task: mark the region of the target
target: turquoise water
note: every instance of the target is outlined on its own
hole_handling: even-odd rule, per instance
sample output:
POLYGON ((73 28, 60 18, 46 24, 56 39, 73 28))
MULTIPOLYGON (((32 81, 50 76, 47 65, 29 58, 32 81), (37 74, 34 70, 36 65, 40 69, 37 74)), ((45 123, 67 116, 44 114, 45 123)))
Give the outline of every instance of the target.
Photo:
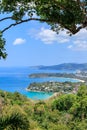
POLYGON ((19 68, 0 68, 0 89, 3 90, 10 92, 15 92, 15 91, 19 92, 24 95, 28 97, 28 98, 35 99, 46 99, 50 97, 50 95, 51 97, 53 93, 36 92, 30 92, 26 91, 26 89, 29 85, 30 83, 34 82, 38 82, 53 81, 65 82, 66 81, 77 82, 78 80, 67 78, 58 78, 54 77, 46 78, 29 78, 29 74, 34 73, 50 72, 60 72, 62 73, 63 71, 48 70, 44 70, 32 69, 28 67, 21 67, 19 68))

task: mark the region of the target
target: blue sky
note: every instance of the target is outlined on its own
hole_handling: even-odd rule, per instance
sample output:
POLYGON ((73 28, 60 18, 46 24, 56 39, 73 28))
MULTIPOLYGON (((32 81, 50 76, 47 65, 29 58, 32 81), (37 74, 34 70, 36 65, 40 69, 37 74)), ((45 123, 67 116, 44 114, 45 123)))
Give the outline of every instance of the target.
MULTIPOLYGON (((16 26, 17 27, 13 27, 4 33, 4 37, 6 38, 6 48, 8 55, 6 60, 0 60, 0 67, 3 66, 26 66, 45 65, 55 65, 63 63, 87 63, 87 30, 83 29, 78 33, 75 35, 70 37, 67 33, 66 35, 66 31, 59 32, 61 33, 57 35, 55 32, 51 31, 49 26, 45 23, 35 22, 37 21, 33 21, 31 22, 26 23, 16 26)), ((2 24, 2 29, 7 23, 2 24)), ((8 25, 9 23, 10 25, 10 21, 8 21, 8 25)))

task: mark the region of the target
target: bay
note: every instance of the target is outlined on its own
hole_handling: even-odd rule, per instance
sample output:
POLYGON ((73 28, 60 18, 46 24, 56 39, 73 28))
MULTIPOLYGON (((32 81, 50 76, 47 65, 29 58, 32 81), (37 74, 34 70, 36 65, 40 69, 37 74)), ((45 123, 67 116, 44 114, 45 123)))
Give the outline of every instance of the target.
POLYGON ((9 67, 5 68, 3 67, 1 68, 0 69, 0 89, 5 91, 12 92, 16 92, 16 91, 28 97, 29 98, 36 100, 37 99, 46 99, 50 97, 50 95, 51 97, 53 93, 39 92, 30 92, 26 91, 26 89, 29 85, 30 83, 37 82, 55 81, 63 82, 67 81, 75 82, 79 81, 74 79, 68 78, 63 78, 51 77, 47 78, 49 77, 45 78, 29 78, 29 74, 36 73, 56 73, 60 72, 61 73, 66 72, 70 73, 73 71, 68 71, 52 70, 43 70, 35 69, 28 67, 9 67))

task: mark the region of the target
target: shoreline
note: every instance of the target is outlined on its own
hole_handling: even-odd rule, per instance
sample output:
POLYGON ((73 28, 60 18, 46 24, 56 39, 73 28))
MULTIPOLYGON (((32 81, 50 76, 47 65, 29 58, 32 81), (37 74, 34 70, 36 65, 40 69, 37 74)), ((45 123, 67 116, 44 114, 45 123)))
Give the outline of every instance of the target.
MULTIPOLYGON (((27 89, 29 88, 24 89, 27 91, 33 92, 37 92, 48 93, 52 93, 50 92, 43 91, 31 90, 27 89)), ((84 83, 85 81, 80 79, 74 78, 72 79, 77 80, 80 82, 84 83)), ((52 92, 53 93, 59 93, 57 92, 52 92)), ((55 82, 54 80, 53 82, 55 82)), ((61 76, 61 78, 62 78, 62 77, 61 76)))
POLYGON ((50 92, 42 91, 30 90, 28 88, 24 89, 29 92, 36 92, 40 93, 38 92, 47 93, 53 93, 55 92, 50 92))
MULTIPOLYGON (((42 93, 49 93, 47 94, 51 93, 53 95, 51 95, 46 99, 42 99, 44 100, 48 100, 54 97, 56 98, 59 94, 59 92, 55 92, 43 91, 31 90, 27 88, 25 90, 29 92, 33 92, 42 93)), ((77 80, 78 80, 78 82, 84 83, 85 81, 80 79, 74 78, 72 79, 77 80)), ((55 82, 54 80, 53 82, 55 82)))
MULTIPOLYGON (((26 91, 31 92, 36 92, 41 93, 39 92, 46 93, 52 93, 52 95, 45 99, 42 100, 48 100, 59 95, 59 92, 51 92, 39 91, 33 91, 26 88, 26 91)), ((40 100, 39 98, 38 100, 40 100)))
POLYGON ((75 78, 75 80, 77 80, 83 83, 86 81, 79 79, 75 78))
MULTIPOLYGON (((74 78, 75 77, 63 77, 59 76, 61 77, 57 76, 45 76, 43 77, 38 77, 39 78, 47 78, 45 77, 49 78, 51 77, 52 79, 52 77, 55 78, 63 78, 70 79, 77 80, 77 82, 83 82, 84 84, 85 80, 81 79, 78 79, 78 77, 74 78)), ((38 78, 36 77, 34 77, 34 78, 38 78)), ((58 81, 57 80, 57 82, 58 82, 58 81)), ((70 82, 70 81, 69 80, 69 82, 70 82)), ((71 82, 72 82, 72 81, 71 80, 71 82)))

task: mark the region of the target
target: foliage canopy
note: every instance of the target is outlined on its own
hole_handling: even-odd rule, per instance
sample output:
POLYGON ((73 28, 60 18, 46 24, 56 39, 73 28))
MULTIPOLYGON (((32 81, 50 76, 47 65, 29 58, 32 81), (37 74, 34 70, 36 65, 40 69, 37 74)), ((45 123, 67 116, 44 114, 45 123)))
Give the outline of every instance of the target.
POLYGON ((30 130, 87 130, 87 93, 85 93, 85 91, 87 92, 87 86, 84 86, 84 85, 80 87, 77 93, 78 94, 62 94, 55 97, 50 97, 52 98, 44 101, 33 101, 18 93, 18 92, 13 93, 3 92, 5 91, 0 91, 0 130, 25 130, 23 129, 30 130))
MULTIPOLYGON (((87 26, 87 0, 15 0, 17 1, 13 0, 11 1, 9 0, 0 0, 0 13, 1 17, 0 21, 1 23, 8 20, 11 20, 12 22, 4 28, 2 29, 0 29, 1 31, 1 33, 3 33, 7 30, 11 28, 13 26, 15 26, 22 23, 34 20, 42 22, 46 22, 50 26, 52 30, 57 32, 58 34, 59 32, 59 30, 64 29, 68 30, 68 33, 72 34, 76 34, 78 32, 83 28, 86 28, 87 26), (25 17, 27 14, 27 18, 25 17)), ((1 54, 0 52, 0 56, 3 58, 5 58, 6 54, 5 56, 4 52, 3 50, 1 54), (3 55, 4 53, 4 57, 3 55)), ((0 46, 1 50, 3 47, 0 46)), ((1 45, 1 41, 0 43, 1 45)))

